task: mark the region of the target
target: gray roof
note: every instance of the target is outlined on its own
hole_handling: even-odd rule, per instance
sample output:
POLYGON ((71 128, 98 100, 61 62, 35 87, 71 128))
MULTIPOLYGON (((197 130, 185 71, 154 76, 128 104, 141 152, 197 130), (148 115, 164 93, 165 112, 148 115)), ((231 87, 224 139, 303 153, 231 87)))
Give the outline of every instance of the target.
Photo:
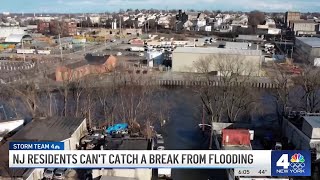
POLYGON ((27 142, 34 141, 61 141, 69 138, 85 119, 81 118, 77 118, 71 117, 73 118, 63 117, 52 117, 50 118, 36 119, 29 123, 25 126, 19 131, 11 137, 4 144, 0 145, 0 177, 6 177, 14 175, 16 177, 23 177, 26 172, 30 172, 30 169, 24 169, 26 168, 18 169, 8 169, 9 147, 9 141, 18 141, 22 142, 27 141, 27 142))
POLYGON ((305 116, 302 118, 304 118, 306 122, 312 126, 314 128, 320 128, 320 116, 305 116))
POLYGON ((240 40, 255 41, 263 41, 263 39, 258 37, 257 35, 239 35, 236 39, 240 40))
POLYGON ((148 140, 145 138, 138 137, 136 138, 111 138, 106 142, 105 147, 106 150, 116 150, 114 149, 121 150, 148 150, 148 140))
POLYGON ((262 56, 262 51, 260 50, 250 50, 234 49, 216 48, 211 48, 193 47, 179 47, 174 50, 174 53, 191 53, 210 54, 224 54, 237 55, 256 56, 262 56))
POLYGON ((302 42, 303 42, 303 43, 315 48, 319 48, 320 46, 320 38, 314 37, 297 37, 296 39, 302 42))
POLYGON ((19 131, 13 136, 10 138, 13 140, 19 140, 40 141, 62 141, 67 139, 71 137, 71 136, 80 125, 85 119, 84 118, 66 117, 49 117, 51 118, 36 119, 29 123, 19 131))
POLYGON ((230 49, 248 49, 249 47, 249 43, 239 42, 226 42, 225 47, 225 48, 230 49))
POLYGON ((25 34, 12 34, 8 36, 5 40, 5 42, 12 43, 19 43, 21 42, 23 38, 27 38, 31 39, 33 38, 29 35, 25 34))

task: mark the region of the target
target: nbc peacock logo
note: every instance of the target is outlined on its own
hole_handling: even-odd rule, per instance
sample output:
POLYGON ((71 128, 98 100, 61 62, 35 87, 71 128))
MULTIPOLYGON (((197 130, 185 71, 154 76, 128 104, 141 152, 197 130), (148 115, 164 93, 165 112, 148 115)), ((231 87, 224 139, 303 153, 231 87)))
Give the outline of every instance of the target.
POLYGON ((293 163, 304 163, 305 161, 304 156, 299 153, 295 153, 291 158, 290 162, 291 161, 293 163))
POLYGON ((290 163, 291 169, 291 173, 304 173, 305 161, 304 156, 299 153, 294 153, 296 154, 292 155, 290 162, 292 163, 290 163))

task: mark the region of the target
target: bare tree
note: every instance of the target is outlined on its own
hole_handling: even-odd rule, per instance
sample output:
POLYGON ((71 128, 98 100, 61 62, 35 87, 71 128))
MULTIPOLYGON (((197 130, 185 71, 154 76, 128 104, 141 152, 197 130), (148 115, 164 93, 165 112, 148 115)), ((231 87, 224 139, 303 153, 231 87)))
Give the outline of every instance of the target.
MULTIPOLYGON (((246 61, 244 57, 240 56, 213 55, 211 56, 204 57, 193 63, 199 73, 202 73, 203 77, 203 81, 206 81, 205 85, 198 89, 197 92, 205 108, 208 120, 213 124, 215 122, 223 122, 221 121, 234 122, 240 120, 240 115, 246 112, 249 107, 256 102, 255 94, 245 85, 252 81, 251 76, 258 72, 250 62, 246 61), (212 76, 210 72, 216 72, 217 76, 212 76), (217 86, 211 86, 214 82, 217 86)), ((212 136, 210 139, 210 149, 212 144, 212 136)), ((213 128, 211 131, 211 137, 213 134, 213 128)))
POLYGON ((314 113, 314 112, 318 112, 320 109, 319 102, 320 104, 320 94, 319 96, 320 90, 320 81, 319 79, 320 71, 317 67, 309 66, 305 66, 302 74, 294 78, 295 83, 296 83, 298 89, 297 90, 296 96, 301 98, 297 101, 295 102, 299 102, 301 103, 297 106, 301 109, 307 112, 314 113))
POLYGON ((273 66, 272 66, 275 71, 273 72, 275 73, 270 76, 272 82, 276 84, 277 84, 277 86, 275 90, 271 92, 271 94, 274 98, 275 102, 276 112, 278 118, 278 122, 280 126, 282 126, 283 118, 285 114, 286 107, 288 107, 290 103, 290 91, 292 90, 293 82, 291 81, 291 77, 287 73, 283 71, 274 63, 273 66))

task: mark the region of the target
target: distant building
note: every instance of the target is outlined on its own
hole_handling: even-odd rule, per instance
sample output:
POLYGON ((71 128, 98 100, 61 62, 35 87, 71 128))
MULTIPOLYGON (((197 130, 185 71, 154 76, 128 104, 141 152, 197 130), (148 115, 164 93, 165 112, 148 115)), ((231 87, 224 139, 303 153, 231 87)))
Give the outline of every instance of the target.
POLYGON ((159 51, 149 51, 148 53, 147 51, 146 59, 147 57, 148 65, 149 67, 153 67, 158 66, 163 64, 164 60, 164 53, 159 51))
POLYGON ((6 38, 5 41, 7 43, 14 43, 12 44, 23 43, 21 42, 26 43, 31 43, 32 39, 33 38, 29 35, 25 34, 12 34, 6 38))
POLYGON ((4 39, 11 35, 12 34, 26 34, 27 32, 26 33, 27 28, 17 27, 0 27, 0 39, 4 38, 2 39, 4 39))
POLYGON ((296 36, 303 35, 313 35, 317 33, 316 30, 316 22, 313 20, 291 20, 289 24, 293 32, 294 30, 294 32, 296 36))
POLYGON ((213 74, 217 75, 221 75, 224 73, 234 73, 226 70, 221 68, 221 66, 225 66, 224 63, 236 64, 240 63, 243 64, 242 71, 236 73, 241 73, 241 75, 245 75, 260 76, 261 63, 264 61, 264 57, 262 54, 261 50, 238 50, 234 49, 214 48, 190 47, 178 47, 173 51, 172 60, 172 71, 179 72, 197 72, 201 73, 201 68, 205 67, 197 67, 200 60, 206 60, 206 58, 210 59, 207 65, 207 71, 213 74))
POLYGON ((241 42, 226 42, 225 47, 227 49, 249 49, 250 45, 249 43, 241 42))
POLYGON ((300 19, 301 15, 300 12, 286 12, 285 17, 285 23, 288 28, 289 26, 290 21, 295 20, 300 20, 301 18, 300 19))
POLYGON ((84 61, 66 66, 58 67, 56 70, 56 81, 70 81, 79 79, 87 75, 92 74, 101 74, 110 72, 115 68, 117 60, 116 57, 112 56, 113 55, 105 56, 98 56, 88 55, 86 56, 87 62, 84 61))
POLYGON ((40 33, 45 34, 49 34, 50 32, 50 22, 43 21, 39 21, 39 23, 37 25, 37 31, 40 33))
POLYGON ((50 22, 50 33, 54 35, 58 35, 59 34, 63 36, 72 36, 77 35, 77 23, 73 21, 59 21, 55 20, 50 22))
POLYGON ((314 65, 315 61, 315 59, 320 57, 320 38, 314 37, 297 37, 295 41, 295 50, 298 55, 298 57, 297 55, 298 60, 302 61, 302 62, 314 65))

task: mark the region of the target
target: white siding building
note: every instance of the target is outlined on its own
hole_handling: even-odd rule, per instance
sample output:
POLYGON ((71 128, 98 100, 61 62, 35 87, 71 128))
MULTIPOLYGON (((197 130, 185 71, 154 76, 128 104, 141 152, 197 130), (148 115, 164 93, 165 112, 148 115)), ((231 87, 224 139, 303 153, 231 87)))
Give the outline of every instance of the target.
MULTIPOLYGON (((10 138, 10 141, 35 141, 64 142, 65 148, 67 150, 75 150, 77 145, 82 137, 84 136, 87 130, 87 126, 86 119, 81 118, 65 117, 52 117, 50 118, 44 118, 36 119, 29 123, 25 126, 19 131, 10 138)), ((12 170, 8 168, 8 154, 9 140, 6 143, 0 146, 0 179, 12 179, 13 175, 17 180, 37 180, 42 179, 44 169, 24 169, 12 170)))
POLYGON ((172 61, 172 71, 179 72, 196 72, 201 73, 197 64, 202 60, 206 60, 210 59, 210 63, 208 63, 208 71, 218 75, 227 70, 221 69, 221 65, 224 66, 230 64, 238 65, 242 64, 241 68, 244 68, 241 72, 242 75, 260 76, 261 64, 264 60, 264 56, 262 54, 261 50, 247 50, 235 49, 213 48, 189 47, 179 47, 173 52, 172 61))
POLYGON ((298 55, 298 58, 300 58, 300 60, 306 62, 304 63, 309 63, 315 65, 315 60, 316 58, 320 58, 320 38, 314 37, 297 37, 295 43, 295 50, 298 55), (301 59, 302 58, 304 59, 301 59))
POLYGON ((0 39, 4 39, 11 35, 12 34, 26 34, 26 32, 27 28, 15 27, 0 27, 0 39))

